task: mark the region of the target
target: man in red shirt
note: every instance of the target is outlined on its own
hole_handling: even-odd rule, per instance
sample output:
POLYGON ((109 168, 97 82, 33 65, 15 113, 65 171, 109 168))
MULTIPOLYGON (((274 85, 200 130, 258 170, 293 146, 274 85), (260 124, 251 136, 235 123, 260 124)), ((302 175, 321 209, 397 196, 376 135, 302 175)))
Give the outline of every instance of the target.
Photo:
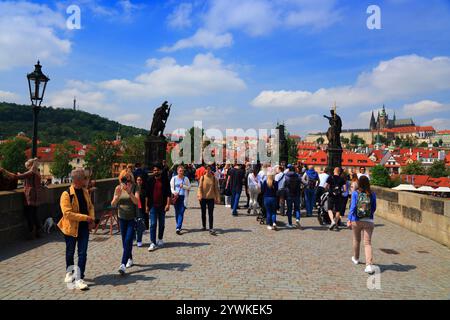
POLYGON ((165 214, 170 208, 170 198, 171 194, 169 181, 167 175, 162 173, 161 165, 154 166, 152 174, 148 180, 146 188, 146 210, 150 212, 150 237, 151 243, 148 250, 153 251, 159 247, 163 247, 163 238, 165 226, 165 214), (156 241, 156 231, 158 225, 158 241, 156 241))

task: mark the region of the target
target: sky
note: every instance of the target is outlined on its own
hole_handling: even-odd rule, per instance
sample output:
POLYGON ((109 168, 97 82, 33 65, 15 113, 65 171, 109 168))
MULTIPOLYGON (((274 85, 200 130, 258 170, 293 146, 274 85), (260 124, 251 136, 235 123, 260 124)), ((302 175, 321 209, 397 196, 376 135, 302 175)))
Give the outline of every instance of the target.
POLYGON ((290 133, 304 136, 308 133, 327 130, 328 122, 323 117, 335 102, 345 128, 367 128, 372 110, 376 113, 384 104, 391 118, 394 112, 398 118, 412 117, 418 125, 433 125, 437 130, 450 129, 450 0, 194 0, 190 1, 134 0, 107 1, 97 0, 45 1, 0 1, 0 101, 29 103, 26 74, 32 71, 38 58, 50 79, 43 105, 71 109, 75 95, 80 109, 129 125, 149 129, 154 109, 167 99, 173 105, 166 132, 193 127, 195 121, 203 121, 203 128, 232 129, 273 128, 277 122, 285 123, 290 133), (381 29, 368 29, 367 21, 372 19, 373 10, 368 12, 369 5, 376 5, 380 10, 381 29), (80 9, 79 28, 68 28, 74 24, 72 4, 80 9))

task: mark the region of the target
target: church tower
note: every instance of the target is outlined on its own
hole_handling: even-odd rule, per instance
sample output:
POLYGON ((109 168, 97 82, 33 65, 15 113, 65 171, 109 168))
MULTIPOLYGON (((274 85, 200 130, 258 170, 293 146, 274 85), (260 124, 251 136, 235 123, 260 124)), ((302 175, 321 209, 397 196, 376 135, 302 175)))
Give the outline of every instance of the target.
POLYGON ((379 118, 379 128, 382 129, 386 128, 388 123, 388 116, 385 109, 385 105, 383 105, 382 111, 379 118))
POLYGON ((370 130, 376 130, 377 126, 374 115, 374 112, 372 111, 371 119, 370 120, 370 124, 369 126, 370 130))

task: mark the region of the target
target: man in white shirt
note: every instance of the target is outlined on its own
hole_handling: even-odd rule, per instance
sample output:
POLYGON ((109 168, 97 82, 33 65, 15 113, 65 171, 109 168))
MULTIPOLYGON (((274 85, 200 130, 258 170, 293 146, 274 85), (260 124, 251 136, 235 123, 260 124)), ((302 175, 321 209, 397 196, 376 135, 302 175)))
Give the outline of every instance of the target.
POLYGON ((317 191, 316 199, 317 200, 315 201, 320 203, 320 199, 321 197, 325 192, 326 183, 329 177, 329 175, 326 171, 326 169, 322 169, 320 172, 319 177, 319 183, 317 191))
POLYGON ((357 174, 358 178, 358 179, 362 176, 366 176, 370 181, 370 178, 368 174, 367 175, 365 167, 361 167, 360 170, 361 171, 357 174))

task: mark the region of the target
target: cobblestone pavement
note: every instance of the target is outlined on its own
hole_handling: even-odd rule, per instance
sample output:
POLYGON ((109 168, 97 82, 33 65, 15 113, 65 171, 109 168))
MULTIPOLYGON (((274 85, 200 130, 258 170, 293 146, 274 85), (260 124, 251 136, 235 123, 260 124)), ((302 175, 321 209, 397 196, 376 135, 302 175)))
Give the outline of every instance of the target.
POLYGON ((169 213, 166 220, 165 247, 153 252, 147 252, 149 234, 145 233, 145 248, 132 248, 135 264, 123 278, 118 272, 122 251, 120 235, 111 236, 107 234, 91 235, 89 246, 86 280, 90 285, 90 290, 85 292, 69 290, 63 282, 65 271, 65 246, 62 236, 56 233, 36 242, 22 242, 0 249, 0 299, 450 299, 450 249, 379 218, 378 217, 373 239, 375 263, 381 267, 381 289, 369 290, 367 286, 368 277, 363 271, 364 265, 355 266, 351 262, 352 235, 350 230, 329 231, 319 225, 316 218, 303 218, 302 223, 306 230, 285 229, 286 217, 279 217, 279 231, 270 231, 257 223, 254 216, 247 216, 244 209, 239 217, 232 217, 229 209, 222 206, 216 207, 215 216, 216 237, 200 230, 201 225, 200 210, 191 192, 191 207, 186 212, 183 235, 176 235, 173 208, 169 213), (382 249, 394 249, 398 254, 389 253, 382 249))

